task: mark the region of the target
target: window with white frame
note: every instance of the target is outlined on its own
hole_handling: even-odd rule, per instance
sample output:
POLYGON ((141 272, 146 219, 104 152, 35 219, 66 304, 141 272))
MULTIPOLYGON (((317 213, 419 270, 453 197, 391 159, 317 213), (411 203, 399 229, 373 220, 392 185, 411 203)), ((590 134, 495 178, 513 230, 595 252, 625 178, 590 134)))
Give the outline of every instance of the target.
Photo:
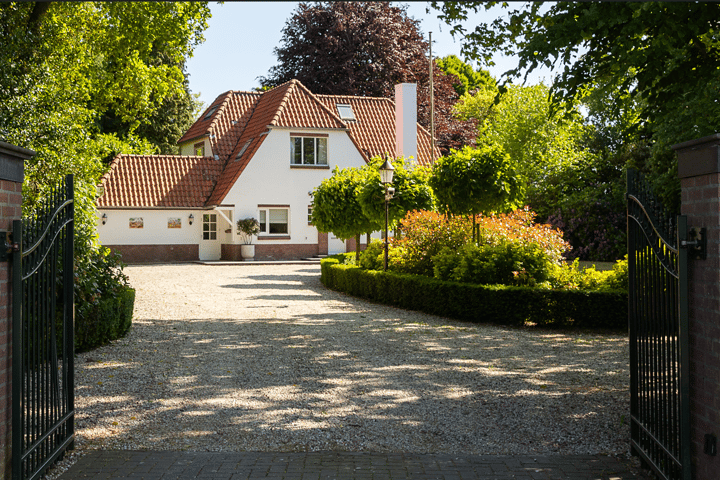
POLYGON ((327 137, 297 136, 290 136, 290 153, 292 165, 328 165, 327 156, 327 137))
POLYGON ((260 235, 285 235, 289 234, 289 208, 284 207, 282 208, 261 207, 259 211, 260 235))
POLYGON ((203 240, 217 240, 217 214, 203 214, 203 240))
POLYGON ((311 204, 309 207, 308 205, 308 225, 313 225, 312 219, 312 215, 313 207, 311 204))

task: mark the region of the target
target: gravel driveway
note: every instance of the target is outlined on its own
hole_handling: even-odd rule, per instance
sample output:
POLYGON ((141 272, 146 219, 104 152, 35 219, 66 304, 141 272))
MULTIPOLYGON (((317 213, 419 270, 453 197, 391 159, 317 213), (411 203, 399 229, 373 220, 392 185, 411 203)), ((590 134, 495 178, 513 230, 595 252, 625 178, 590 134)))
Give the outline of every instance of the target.
POLYGON ((319 281, 319 265, 250 265, 218 266, 188 265, 129 266, 126 271, 138 295, 130 335, 108 346, 78 356, 76 366, 77 445, 79 449, 142 449, 208 451, 352 451, 489 454, 627 454, 629 446, 628 342, 626 336, 478 325, 382 306, 326 290, 319 281))

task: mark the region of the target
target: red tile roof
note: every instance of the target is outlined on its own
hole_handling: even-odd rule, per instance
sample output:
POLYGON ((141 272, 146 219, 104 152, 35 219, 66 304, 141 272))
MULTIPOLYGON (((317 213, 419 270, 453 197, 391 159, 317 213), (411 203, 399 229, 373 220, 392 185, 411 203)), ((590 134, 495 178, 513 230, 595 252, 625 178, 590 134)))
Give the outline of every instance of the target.
MULTIPOLYGON (((346 123, 350 129, 352 139, 360 151, 366 156, 366 160, 375 156, 383 156, 387 154, 395 156, 396 146, 395 123, 395 104, 393 100, 387 98, 369 97, 360 97, 340 95, 314 95, 332 111, 337 112, 337 104, 347 104, 351 105, 356 121, 347 121, 346 123)), ((430 133, 418 124, 417 127, 418 157, 417 161, 423 165, 430 165, 430 133)))
MULTIPOLYGON (((271 127, 296 128, 339 129, 348 131, 350 137, 366 161, 377 155, 395 155, 395 109, 393 100, 384 98, 358 97, 339 95, 314 95, 296 79, 264 92, 229 91, 220 95, 180 139, 179 144, 208 136, 215 159, 208 157, 153 156, 120 155, 113 162, 110 172, 102 178, 107 192, 98 200, 98 206, 189 207, 213 206, 221 203, 253 157, 271 127), (337 104, 351 104, 356 120, 343 121, 337 112, 337 104)), ((418 163, 426 165, 430 163, 430 134, 418 124, 418 163)))
POLYGON ((210 157, 159 155, 118 155, 112 162, 109 171, 101 178, 101 184, 104 188, 104 192, 97 201, 98 207, 204 207, 211 192, 216 183, 221 171, 221 162, 210 157))

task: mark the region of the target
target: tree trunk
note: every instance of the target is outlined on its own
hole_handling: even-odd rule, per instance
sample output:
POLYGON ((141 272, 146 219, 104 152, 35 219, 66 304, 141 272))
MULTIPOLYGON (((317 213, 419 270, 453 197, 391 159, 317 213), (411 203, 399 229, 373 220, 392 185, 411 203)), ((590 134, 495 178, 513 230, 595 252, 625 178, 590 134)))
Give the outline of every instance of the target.
POLYGON ((360 261, 359 262, 360 256, 360 242, 361 236, 358 232, 355 237, 356 249, 356 254, 355 258, 356 262, 356 265, 359 265, 360 261))

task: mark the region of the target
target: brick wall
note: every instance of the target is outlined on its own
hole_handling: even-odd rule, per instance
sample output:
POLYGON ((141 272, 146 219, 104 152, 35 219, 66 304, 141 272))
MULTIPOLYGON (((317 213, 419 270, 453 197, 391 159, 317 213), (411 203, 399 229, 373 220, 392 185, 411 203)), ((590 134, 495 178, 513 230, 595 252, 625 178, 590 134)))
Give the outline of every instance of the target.
MULTIPOLYGON (((10 265, 7 261, 0 261, 0 479, 7 479, 11 478, 12 413, 12 321, 10 281, 11 276, 10 265)), ((33 157, 34 152, 13 146, 0 141, 0 230, 7 231, 12 231, 12 221, 21 218, 23 167, 24 159, 33 157)), ((0 238, 3 243, 6 238, 0 238)))
POLYGON ((166 263, 196 261, 199 259, 199 246, 196 244, 171 244, 169 245, 104 245, 113 251, 122 255, 122 261, 126 263, 166 263))
POLYGON ((720 471, 720 456, 704 454, 704 442, 706 433, 720 439, 720 134, 711 136, 674 146, 678 153, 678 170, 681 181, 682 197, 681 213, 688 216, 688 227, 705 227, 707 231, 707 260, 690 259, 688 284, 689 296, 690 373, 691 451, 693 462, 693 478, 700 480, 717 478, 720 471))

